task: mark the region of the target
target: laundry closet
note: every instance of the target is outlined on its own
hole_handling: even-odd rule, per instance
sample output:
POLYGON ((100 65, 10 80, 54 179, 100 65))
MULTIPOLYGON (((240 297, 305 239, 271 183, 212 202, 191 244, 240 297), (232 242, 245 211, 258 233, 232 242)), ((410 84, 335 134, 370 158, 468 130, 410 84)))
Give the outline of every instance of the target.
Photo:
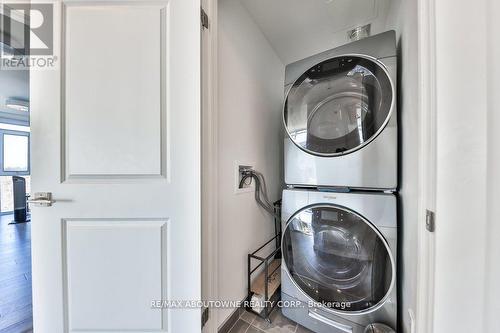
MULTIPOLYGON (((281 281, 281 299, 324 302, 342 298, 353 307, 347 310, 334 305, 327 309, 282 308, 286 317, 316 332, 360 332, 372 322, 381 321, 399 332, 410 332, 415 318, 416 302, 417 206, 419 178, 418 159, 419 128, 417 50, 417 1, 408 0, 219 0, 217 8, 217 106, 216 110, 217 162, 217 265, 216 280, 217 300, 244 300, 247 296, 247 255, 275 234, 274 218, 255 202, 253 184, 247 187, 240 184, 242 168, 250 168, 262 174, 265 179, 269 201, 282 200, 283 235, 281 281), (305 100, 322 100, 313 111, 303 104, 305 100), (346 251, 356 252, 357 260, 352 260, 346 251), (340 286, 334 290, 326 290, 328 285, 340 286), (338 111, 323 113, 322 108, 338 111)), ((238 309, 216 309, 213 318, 219 328, 224 327, 238 309)))

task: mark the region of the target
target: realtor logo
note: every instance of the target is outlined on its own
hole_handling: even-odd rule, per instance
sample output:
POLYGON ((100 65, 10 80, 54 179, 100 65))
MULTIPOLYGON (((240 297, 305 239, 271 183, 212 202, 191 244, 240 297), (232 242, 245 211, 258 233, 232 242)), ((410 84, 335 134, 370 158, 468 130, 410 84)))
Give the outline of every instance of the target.
POLYGON ((1 65, 2 69, 12 69, 41 68, 53 67, 57 57, 53 56, 54 46, 54 25, 53 27, 54 9, 52 3, 20 3, 5 3, 1 4, 1 22, 0 26, 1 30, 0 38, 1 54, 1 65))
POLYGON ((2 43, 13 50, 16 54, 31 55, 52 55, 53 51, 53 4, 47 3, 4 3, 2 6, 3 20, 1 39, 2 43))

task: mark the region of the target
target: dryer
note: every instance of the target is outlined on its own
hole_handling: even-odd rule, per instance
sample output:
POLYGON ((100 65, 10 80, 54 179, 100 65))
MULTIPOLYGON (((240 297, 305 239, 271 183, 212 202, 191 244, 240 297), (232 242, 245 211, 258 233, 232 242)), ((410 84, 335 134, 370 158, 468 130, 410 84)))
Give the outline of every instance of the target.
POLYGON ((314 187, 322 186, 331 187, 345 187, 357 189, 374 189, 393 190, 397 188, 397 65, 395 31, 388 31, 321 53, 286 66, 285 75, 285 100, 283 112, 283 119, 287 135, 284 141, 284 149, 285 183, 299 186, 314 187))
POLYGON ((314 190, 298 189, 285 189, 283 193, 282 220, 283 225, 282 246, 282 311, 285 316, 318 333, 362 333, 368 325, 375 322, 385 324, 396 330, 397 317, 396 263, 397 247, 396 196, 391 193, 372 192, 350 193, 323 192, 314 190))

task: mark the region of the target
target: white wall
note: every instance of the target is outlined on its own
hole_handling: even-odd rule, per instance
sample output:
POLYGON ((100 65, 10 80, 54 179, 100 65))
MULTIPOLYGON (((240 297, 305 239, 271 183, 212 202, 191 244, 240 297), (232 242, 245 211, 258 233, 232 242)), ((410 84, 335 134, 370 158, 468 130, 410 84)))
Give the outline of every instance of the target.
POLYGON ((399 199, 399 225, 400 231, 399 246, 400 264, 399 268, 400 278, 400 310, 401 328, 403 332, 410 332, 411 321, 408 310, 416 311, 417 265, 417 228, 418 218, 419 162, 418 158, 419 140, 418 73, 418 46, 417 1, 413 0, 392 0, 390 10, 387 16, 388 20, 387 28, 396 30, 399 61, 399 112, 400 138, 399 199))
POLYGON ((456 6, 456 1, 441 0, 436 2, 437 102, 437 207, 435 305, 435 332, 484 332, 483 313, 485 272, 486 202, 487 117, 486 72, 486 20, 485 1, 476 1, 473 6, 456 6))
MULTIPOLYGON (((263 173, 268 183, 270 200, 275 200, 280 197, 281 185, 281 113, 283 94, 284 67, 264 36, 238 1, 230 0, 219 1, 219 46, 218 50, 219 64, 219 108, 218 112, 219 124, 218 143, 219 160, 219 206, 218 259, 219 263, 218 278, 219 299, 228 300, 242 300, 246 295, 247 255, 274 234, 273 219, 256 204, 253 192, 234 194, 234 162, 253 163, 254 167, 263 173)), ((230 315, 231 309, 219 310, 218 318, 219 326, 230 315)))
POLYGON ((500 73, 498 64, 499 50, 498 29, 494 25, 500 18, 497 0, 479 0, 467 5, 459 5, 453 0, 436 0, 437 134, 436 261, 434 332, 498 332, 500 323, 499 316, 499 244, 500 233, 498 216, 500 199, 499 186, 499 142, 500 119, 498 115, 498 96, 500 89, 499 79, 500 73))
POLYGON ((487 100, 488 106, 488 134, 487 139, 488 143, 487 172, 487 227, 486 261, 485 293, 484 312, 485 316, 484 325, 484 332, 491 333, 498 332, 500 325, 500 255, 500 225, 499 221, 500 211, 500 114, 500 104, 498 98, 500 90, 500 50, 500 27, 496 23, 500 18, 500 2, 496 0, 489 0, 487 6, 487 38, 488 44, 486 61, 488 68, 488 75, 487 88, 488 96, 487 100))

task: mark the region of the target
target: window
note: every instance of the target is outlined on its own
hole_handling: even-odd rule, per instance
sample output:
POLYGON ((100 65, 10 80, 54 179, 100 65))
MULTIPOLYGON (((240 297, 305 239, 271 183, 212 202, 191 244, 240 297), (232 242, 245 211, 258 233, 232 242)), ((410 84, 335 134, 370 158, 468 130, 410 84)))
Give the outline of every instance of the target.
POLYGON ((25 175, 30 175, 29 136, 29 132, 24 132, 0 129, 0 150, 1 162, 0 175, 2 176, 25 175))
POLYGON ((12 176, 23 176, 26 180, 26 193, 30 193, 30 133, 27 127, 28 131, 23 131, 23 126, 17 126, 17 128, 6 128, 0 125, 0 213, 8 213, 12 212, 14 208, 13 201, 13 187, 12 176))
POLYGON ((29 147, 28 137, 23 135, 22 136, 18 135, 4 134, 3 147, 3 170, 6 172, 27 172, 29 167, 28 158, 28 145, 29 147))

